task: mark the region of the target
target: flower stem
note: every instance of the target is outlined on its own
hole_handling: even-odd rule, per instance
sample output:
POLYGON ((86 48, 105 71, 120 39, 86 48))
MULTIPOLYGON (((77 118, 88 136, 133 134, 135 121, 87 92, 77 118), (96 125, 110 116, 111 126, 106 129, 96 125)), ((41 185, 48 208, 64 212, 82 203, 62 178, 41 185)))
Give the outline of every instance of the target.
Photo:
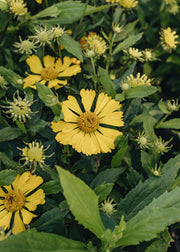
POLYGON ((93 78, 94 86, 96 93, 97 91, 97 75, 96 71, 93 57, 91 57, 91 62, 93 70, 93 75, 94 73, 93 78))
POLYGON ((159 124, 158 122, 155 128, 158 128, 162 125, 160 124, 164 124, 163 123, 169 115, 170 114, 166 114, 160 121, 159 124))
POLYGON ((45 5, 47 9, 48 7, 48 0, 45 0, 45 5))
POLYGON ((114 42, 115 36, 116 38, 116 34, 115 32, 112 38, 112 40, 110 37, 109 42, 109 53, 106 66, 106 69, 108 72, 110 64, 111 60, 112 53, 112 49, 114 42))

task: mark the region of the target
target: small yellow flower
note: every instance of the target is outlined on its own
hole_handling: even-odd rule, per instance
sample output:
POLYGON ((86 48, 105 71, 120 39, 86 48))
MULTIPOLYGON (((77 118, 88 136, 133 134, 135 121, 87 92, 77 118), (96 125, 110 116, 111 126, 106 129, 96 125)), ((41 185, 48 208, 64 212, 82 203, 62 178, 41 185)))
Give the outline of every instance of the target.
POLYGON ((53 41, 55 41, 59 38, 63 36, 64 32, 65 33, 67 32, 63 30, 65 29, 63 28, 58 25, 58 26, 52 28, 51 31, 51 36, 53 41))
POLYGON ((107 200, 106 200, 102 203, 100 204, 102 205, 101 210, 107 214, 108 215, 113 215, 117 210, 114 209, 117 204, 115 202, 113 205, 113 201, 115 200, 111 199, 111 201, 109 197, 107 200))
POLYGON ((8 83, 2 75, 0 75, 0 88, 4 89, 8 89, 7 88, 8 83))
POLYGON ((62 62, 60 58, 56 60, 55 58, 49 55, 43 57, 43 62, 44 68, 39 58, 37 56, 33 55, 26 60, 26 62, 29 66, 31 71, 34 74, 29 74, 24 80, 24 89, 28 87, 30 87, 36 89, 36 84, 35 86, 36 81, 39 82, 44 85, 44 84, 48 83, 48 87, 58 89, 62 87, 67 84, 67 80, 61 79, 64 78, 70 77, 74 75, 75 75, 80 72, 81 72, 81 68, 79 64, 77 64, 73 65, 72 61, 74 61, 74 58, 64 57, 62 62))
POLYGON ((140 77, 140 73, 137 73, 137 76, 135 77, 131 74, 130 76, 126 76, 128 77, 120 83, 121 89, 124 83, 125 83, 129 85, 129 87, 135 87, 145 85, 151 85, 151 79, 147 79, 149 78, 144 74, 140 77))
POLYGON ((42 0, 35 0, 38 4, 42 4, 42 0))
POLYGON ((34 27, 35 33, 35 35, 29 36, 29 38, 35 40, 36 43, 40 43, 40 46, 45 46, 45 44, 50 44, 51 42, 51 33, 52 31, 47 29, 47 27, 46 26, 42 27, 44 26, 40 26, 38 27, 34 27))
POLYGON ((34 143, 34 141, 31 143, 27 143, 27 146, 22 149, 18 148, 19 149, 22 151, 22 156, 21 160, 25 160, 24 166, 29 164, 36 169, 37 165, 39 165, 42 169, 43 167, 44 164, 45 166, 44 160, 48 157, 52 156, 53 154, 49 156, 47 156, 46 157, 45 152, 49 147, 48 145, 48 147, 44 149, 44 146, 39 143, 35 141, 34 143))
POLYGON ((174 138, 172 138, 168 141, 165 142, 160 136, 154 143, 155 151, 158 153, 163 155, 163 154, 168 152, 172 147, 174 145, 168 146, 167 146, 172 140, 174 138))
POLYGON ((172 15, 177 15, 175 14, 179 13, 179 6, 176 2, 176 4, 174 4, 170 6, 169 7, 168 9, 169 13, 174 14, 172 15))
POLYGON ((176 0, 164 0, 165 4, 168 5, 174 5, 172 4, 176 3, 176 0))
POLYGON ((20 42, 16 42, 14 43, 14 47, 15 47, 18 49, 14 51, 17 52, 19 52, 21 54, 25 54, 29 55, 33 53, 34 50, 34 52, 36 51, 35 47, 36 49, 34 41, 30 41, 29 39, 25 40, 22 40, 20 36, 19 38, 20 42))
POLYGON ((6 102, 10 105, 4 106, 1 107, 5 108, 9 110, 4 113, 9 114, 11 114, 11 116, 9 117, 13 118, 13 122, 14 121, 18 120, 25 123, 27 118, 31 118, 30 115, 32 112, 30 108, 33 102, 29 102, 27 99, 26 95, 25 93, 25 97, 23 100, 19 95, 19 91, 17 90, 13 95, 13 102, 8 101, 6 102))
POLYGON ((0 215, 0 226, 5 230, 9 229, 12 224, 12 233, 16 235, 18 233, 26 230, 25 225, 29 224, 33 218, 38 216, 30 212, 36 210, 37 206, 45 203, 45 195, 42 189, 37 189, 39 190, 34 191, 44 180, 39 176, 33 175, 29 172, 26 172, 21 175, 17 175, 15 180, 11 185, 0 187, 0 194, 1 200, 0 198, 1 207, 0 205, 1 210, 0 215))
POLYGON ((112 26, 113 30, 115 33, 119 33, 123 31, 124 27, 125 26, 121 26, 118 24, 113 24, 112 26))
POLYGON ((107 2, 116 3, 120 4, 121 6, 127 9, 131 9, 136 7, 138 3, 138 1, 134 0, 106 0, 107 2))
POLYGON ((128 50, 124 50, 125 53, 129 55, 129 57, 137 61, 138 60, 142 62, 145 60, 141 57, 143 57, 143 53, 137 49, 135 48, 130 47, 128 50))
POLYGON ((86 45, 85 50, 87 54, 88 51, 92 51, 95 55, 99 56, 103 54, 106 51, 107 47, 105 40, 101 37, 95 33, 94 32, 90 32, 90 34, 85 39, 87 47, 86 45))
POLYGON ((179 42, 175 40, 179 37, 178 36, 175 31, 171 31, 171 28, 169 27, 166 29, 162 29, 160 33, 160 36, 161 44, 164 50, 169 51, 167 52, 171 52, 173 50, 171 49, 176 49, 178 43, 179 42))
POLYGON ((144 49, 146 50, 142 51, 145 61, 150 61, 155 60, 155 58, 153 54, 151 49, 144 49))
POLYGON ((23 0, 12 0, 10 3, 10 9, 12 13, 16 16, 21 16, 26 14, 27 12, 26 4, 25 4, 23 0))
POLYGON ((94 90, 87 90, 83 89, 80 91, 81 101, 81 107, 74 96, 68 96, 68 100, 62 102, 62 111, 65 119, 57 122, 52 122, 52 131, 57 132, 56 139, 57 141, 64 145, 71 145, 77 152, 81 152, 87 155, 92 155, 94 154, 111 152, 111 150, 115 148, 114 142, 117 137, 123 133, 113 127, 118 127, 123 126, 122 111, 120 112, 121 104, 110 97, 106 94, 100 93, 95 100, 96 94, 94 90), (96 101, 95 109, 91 109, 94 101, 96 101))

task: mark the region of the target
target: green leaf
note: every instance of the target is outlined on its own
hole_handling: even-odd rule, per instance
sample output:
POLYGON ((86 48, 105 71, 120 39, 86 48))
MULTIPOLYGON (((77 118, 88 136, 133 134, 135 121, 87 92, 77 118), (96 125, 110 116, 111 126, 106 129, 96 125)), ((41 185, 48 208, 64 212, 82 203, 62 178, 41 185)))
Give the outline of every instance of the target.
POLYGON ((143 114, 143 127, 145 131, 146 135, 150 137, 151 141, 155 141, 157 138, 155 134, 154 127, 153 118, 150 114, 147 108, 144 107, 143 114))
POLYGON ((120 166, 125 155, 127 151, 128 147, 128 136, 121 136, 120 141, 118 145, 119 150, 117 152, 113 157, 111 163, 111 167, 115 168, 120 167, 120 166))
POLYGON ((112 190, 112 189, 114 185, 114 183, 108 183, 104 184, 101 184, 97 186, 94 190, 94 191, 98 197, 98 201, 99 203, 105 200, 109 195, 112 190))
POLYGON ((49 87, 46 86, 41 84, 41 83, 36 82, 36 85, 39 98, 44 102, 46 106, 50 107, 55 116, 59 116, 61 112, 61 108, 60 103, 58 100, 58 99, 54 94, 49 87))
POLYGON ((6 128, 1 129, 0 132, 0 142, 3 142, 12 140, 18 138, 18 137, 23 135, 24 133, 21 129, 17 128, 6 127, 6 128))
POLYGON ((63 252, 67 251, 74 252, 87 251, 84 244, 78 241, 76 241, 54 234, 41 232, 29 231, 28 232, 24 232, 17 234, 19 235, 9 237, 8 239, 1 241, 0 246, 0 252, 47 252, 63 252))
POLYGON ((137 33, 139 34, 129 36, 128 38, 123 41, 123 42, 118 44, 115 49, 114 48, 113 55, 114 55, 121 51, 121 50, 126 49, 131 46, 135 44, 136 42, 142 38, 143 34, 144 33, 137 33))
POLYGON ((67 34, 64 35, 58 39, 59 43, 69 52, 71 53, 79 59, 80 59, 81 62, 83 62, 82 52, 80 44, 76 41, 70 36, 67 34))
POLYGON ((105 230, 105 228, 100 217, 98 206, 98 198, 96 195, 83 181, 76 177, 68 171, 63 169, 62 168, 57 166, 57 170, 59 175, 61 184, 63 188, 63 192, 66 199, 70 208, 70 209, 75 217, 79 222, 81 224, 92 232, 99 238, 101 237, 105 230))
POLYGON ((104 88, 104 89, 107 93, 109 95, 113 98, 115 98, 116 92, 115 87, 109 76, 108 71, 104 69, 99 66, 98 70, 99 72, 100 77, 100 81, 104 88))
POLYGON ((163 101, 162 99, 161 99, 158 104, 159 109, 165 114, 171 114, 171 113, 168 109, 166 105, 163 101))
POLYGON ((1 152, 0 153, 0 159, 2 162, 6 167, 6 168, 15 169, 19 169, 20 167, 19 168, 20 165, 16 162, 9 158, 5 153, 1 152))
POLYGON ((4 170, 0 172, 0 186, 7 185, 11 184, 14 180, 16 178, 17 172, 12 170, 4 170))
POLYGON ((148 241, 156 237, 162 231, 168 226, 176 222, 180 222, 180 188, 178 187, 173 190, 174 191, 164 193, 159 197, 155 199, 147 206, 135 216, 130 220, 126 224, 126 228, 124 231, 122 239, 119 240, 116 245, 119 246, 136 245, 143 241, 148 241))
POLYGON ((157 88, 152 86, 141 85, 143 86, 139 86, 128 89, 125 93, 125 95, 126 99, 139 98, 147 97, 147 96, 151 95, 156 92, 157 92, 157 88))
POLYGON ((180 167, 180 155, 178 155, 174 158, 169 160, 164 166, 162 170, 163 175, 161 177, 157 177, 153 176, 146 180, 142 183, 140 183, 127 194, 125 198, 121 201, 119 207, 118 205, 118 210, 124 213, 128 219, 130 219, 134 216, 147 205, 155 198, 159 197, 161 194, 167 190, 170 190, 171 186, 173 183, 178 171, 180 167))
POLYGON ((61 12, 57 7, 55 4, 43 10, 38 12, 36 15, 32 16, 31 15, 31 19, 37 19, 47 17, 57 17, 60 13, 61 12))
POLYGON ((168 128, 172 129, 170 128, 175 129, 180 129, 180 118, 176 118, 169 120, 164 122, 164 123, 159 125, 158 128, 168 128))
POLYGON ((50 125, 50 123, 43 120, 39 120, 34 123, 35 124, 30 125, 30 128, 29 126, 28 131, 36 133, 38 133, 45 129, 46 126, 50 125))
MULTIPOLYGON (((8 69, 4 67, 0 66, 0 75, 2 75, 8 83, 9 83, 13 86, 19 89, 23 90, 23 86, 19 84, 17 84, 17 82, 19 79, 23 80, 22 77, 15 73, 10 69, 8 69)), ((23 84, 23 81, 22 82, 23 84)))
POLYGON ((56 194, 62 190, 62 189, 58 180, 53 180, 49 181, 45 183, 44 183, 39 187, 43 189, 46 195, 52 194, 56 194))

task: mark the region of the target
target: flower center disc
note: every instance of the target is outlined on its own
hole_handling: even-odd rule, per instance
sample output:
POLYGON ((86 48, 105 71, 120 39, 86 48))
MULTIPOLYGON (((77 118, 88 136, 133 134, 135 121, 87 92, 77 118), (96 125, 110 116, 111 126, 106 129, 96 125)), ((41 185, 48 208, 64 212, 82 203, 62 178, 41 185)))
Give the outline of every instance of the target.
POLYGON ((13 107, 14 113, 18 115, 24 115, 28 112, 28 108, 27 104, 23 101, 19 101, 15 103, 14 102, 13 107))
POLYGON ((42 149, 37 147, 31 147, 28 151, 27 155, 29 160, 34 160, 38 162, 41 160, 42 160, 42 149))
POLYGON ((7 193, 5 197, 5 201, 4 206, 5 204, 6 209, 12 212, 20 210, 23 206, 25 201, 25 199, 24 195, 21 190, 17 189, 19 190, 11 190, 7 193))
POLYGON ((78 119, 78 125, 81 130, 87 133, 93 132, 97 130, 99 127, 99 119, 97 115, 95 113, 91 112, 86 112, 82 114, 78 119))
POLYGON ((46 67, 48 68, 43 68, 41 72, 41 76, 43 80, 47 80, 48 81, 56 79, 58 76, 58 72, 54 69, 56 68, 50 67, 46 67))

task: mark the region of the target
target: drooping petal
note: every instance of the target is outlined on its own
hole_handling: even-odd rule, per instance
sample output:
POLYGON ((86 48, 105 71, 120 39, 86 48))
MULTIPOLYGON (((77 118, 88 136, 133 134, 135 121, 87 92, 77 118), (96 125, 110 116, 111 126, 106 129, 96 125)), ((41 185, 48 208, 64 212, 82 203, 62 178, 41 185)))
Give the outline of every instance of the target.
POLYGON ((4 230, 5 230, 10 227, 11 218, 12 216, 12 212, 8 212, 6 209, 1 212, 0 213, 0 227, 1 227, 3 228, 4 226, 4 230))
POLYGON ((81 72, 81 68, 80 65, 75 65, 71 66, 67 68, 62 72, 61 71, 58 75, 58 77, 69 77, 75 75, 76 75, 76 74, 81 72))
POLYGON ((65 85, 67 85, 67 80, 62 80, 57 79, 53 80, 50 80, 48 84, 49 89, 50 88, 57 87, 61 88, 62 87, 65 85), (63 85, 58 85, 61 84, 63 85))
POLYGON ((82 89, 80 92, 81 97, 83 106, 84 106, 85 111, 90 111, 92 104, 94 100, 96 94, 94 90, 88 90, 82 89))
POLYGON ((16 235, 16 234, 21 232, 25 230, 26 230, 23 222, 19 214, 19 211, 17 211, 16 213, 15 211, 14 221, 12 231, 12 233, 16 235))
POLYGON ((63 121, 59 121, 57 122, 53 122, 51 123, 51 127, 54 132, 59 132, 61 131, 66 132, 73 131, 76 127, 77 129, 77 124, 68 123, 63 121))
POLYGON ((41 73, 41 72, 43 68, 40 60, 39 57, 38 57, 34 55, 30 56, 30 57, 26 59, 26 62, 29 66, 32 73, 42 74, 41 73))
POLYGON ((64 130, 58 133, 55 138, 57 141, 64 145, 72 145, 71 140, 72 142, 72 138, 77 134, 77 129, 73 129, 72 127, 72 130, 64 130))
POLYGON ((38 216, 30 212, 23 208, 22 207, 21 212, 24 224, 29 224, 31 222, 32 218, 33 218, 38 216))
MULTIPOLYGON (((109 113, 106 115, 105 115, 101 118, 100 119, 100 124, 105 124, 115 126, 119 126, 119 127, 124 125, 124 123, 122 119, 122 114, 124 114, 121 111, 109 113)), ((100 116, 102 114, 99 114, 99 118, 100 116)))
POLYGON ((35 89, 37 87, 35 85, 36 81, 41 81, 41 79, 42 79, 40 75, 30 75, 24 79, 24 84, 23 89, 28 88, 26 87, 31 87, 32 88, 34 84, 35 89))
POLYGON ((31 195, 26 197, 26 201, 24 205, 24 206, 28 208, 29 211, 33 211, 36 210, 37 206, 37 205, 42 204, 46 203, 45 202, 44 197, 45 199, 45 195, 42 189, 40 189, 38 190, 31 195))
POLYGON ((55 63, 55 58, 49 55, 47 55, 43 57, 43 63, 45 67, 46 68, 52 67, 50 68, 54 67, 55 63))
POLYGON ((64 116, 64 120, 67 122, 77 122, 77 115, 75 114, 76 113, 80 115, 82 114, 82 111, 75 97, 72 96, 68 96, 68 100, 67 100, 63 102, 62 103, 62 111, 64 116), (72 111, 76 112, 74 113, 72 111))

